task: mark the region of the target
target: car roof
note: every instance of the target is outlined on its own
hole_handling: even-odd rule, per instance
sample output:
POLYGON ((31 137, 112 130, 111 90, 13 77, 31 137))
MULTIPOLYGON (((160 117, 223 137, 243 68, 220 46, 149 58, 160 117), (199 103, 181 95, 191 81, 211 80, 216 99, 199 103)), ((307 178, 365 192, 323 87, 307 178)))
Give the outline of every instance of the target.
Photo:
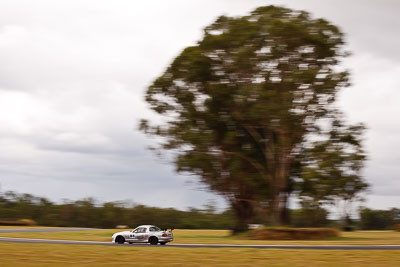
POLYGON ((139 225, 141 226, 138 226, 134 229, 141 227, 145 227, 147 228, 152 227, 156 227, 153 225, 139 225))

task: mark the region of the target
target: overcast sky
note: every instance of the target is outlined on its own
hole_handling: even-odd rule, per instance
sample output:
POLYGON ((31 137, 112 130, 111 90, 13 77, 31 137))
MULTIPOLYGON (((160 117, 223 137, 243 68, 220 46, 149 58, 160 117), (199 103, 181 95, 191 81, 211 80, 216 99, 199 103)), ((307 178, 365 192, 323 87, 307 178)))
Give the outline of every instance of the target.
POLYGON ((400 117, 400 2, 396 0, 308 0, 279 1, 245 0, 216 0, 78 1, 39 1, 0 0, 0 191, 12 190, 47 197, 55 201, 66 199, 74 200, 90 196, 100 201, 130 200, 142 204, 183 209, 190 206, 200 207, 213 198, 222 209, 224 201, 215 194, 203 191, 195 178, 176 174, 168 160, 161 160, 145 148, 155 142, 137 131, 138 118, 153 116, 143 99, 146 87, 160 74, 184 47, 192 45, 202 37, 202 29, 214 21, 216 17, 223 14, 232 16, 245 15, 258 6, 273 4, 310 11, 314 17, 324 17, 340 27, 346 33, 347 47, 354 54, 343 63, 352 72, 352 85, 340 94, 340 105, 351 122, 363 122, 369 127, 365 143, 369 158, 363 175, 371 185, 366 205, 373 208, 400 207, 400 117))

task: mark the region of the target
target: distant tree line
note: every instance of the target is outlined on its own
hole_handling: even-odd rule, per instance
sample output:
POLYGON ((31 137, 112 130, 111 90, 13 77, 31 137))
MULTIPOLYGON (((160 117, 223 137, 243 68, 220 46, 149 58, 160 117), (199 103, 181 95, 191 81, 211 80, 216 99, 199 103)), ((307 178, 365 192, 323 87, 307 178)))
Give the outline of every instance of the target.
POLYGON ((393 229, 394 225, 400 224, 400 209, 396 208, 393 208, 389 210, 374 210, 367 208, 362 208, 360 212, 360 221, 359 228, 363 230, 386 230, 393 229))
MULTIPOLYGON (((92 198, 87 198, 75 201, 65 201, 61 203, 55 203, 43 197, 37 197, 30 194, 23 194, 10 191, 0 193, 0 221, 23 219, 30 219, 35 221, 38 225, 47 226, 72 227, 113 228, 119 225, 128 225, 131 229, 142 224, 154 224, 162 228, 199 229, 234 229, 235 225, 234 211, 230 209, 218 213, 212 203, 205 205, 203 209, 191 208, 185 211, 169 208, 161 208, 129 203, 124 201, 99 203, 92 198)), ((353 221, 352 225, 356 228, 362 230, 384 230, 393 229, 394 225, 400 224, 400 209, 394 208, 387 210, 374 210, 363 207, 360 211, 360 219, 353 221)), ((323 208, 303 207, 299 209, 289 211, 292 227, 341 227, 342 223, 328 219, 328 211, 323 208)), ((269 220, 259 213, 250 223, 264 224, 269 220)))
POLYGON ((0 193, 0 220, 31 219, 35 221, 38 225, 68 227, 114 228, 118 225, 127 225, 132 228, 142 224, 153 224, 163 228, 204 229, 231 229, 233 225, 232 213, 228 210, 221 213, 217 213, 211 204, 202 209, 189 208, 186 212, 172 208, 164 208, 150 207, 143 205, 130 204, 126 202, 108 202, 99 204, 92 198, 87 198, 76 201, 66 201, 63 203, 55 203, 43 197, 38 197, 28 194, 20 194, 9 191, 10 192, 0 193))
MULTIPOLYGON (((234 229, 234 212, 230 209, 218 213, 213 203, 206 204, 203 209, 190 208, 186 211, 179 210, 172 208, 162 208, 139 205, 121 201, 117 202, 107 202, 99 204, 92 198, 87 198, 75 201, 64 201, 64 203, 55 203, 43 197, 39 197, 28 194, 22 194, 11 191, 0 193, 0 222, 5 221, 23 219, 30 219, 35 221, 39 225, 47 226, 76 227, 113 228, 119 225, 127 225, 132 228, 138 225, 145 224, 154 224, 162 228, 167 228, 171 227, 185 229, 234 229)), ((327 219, 328 212, 321 208, 317 211, 314 209, 304 207, 298 210, 290 210, 290 215, 292 219, 292 226, 297 227, 319 227, 328 226, 331 222, 327 219)), ((250 223, 259 224, 264 224, 269 220, 261 213, 257 214, 250 223)))

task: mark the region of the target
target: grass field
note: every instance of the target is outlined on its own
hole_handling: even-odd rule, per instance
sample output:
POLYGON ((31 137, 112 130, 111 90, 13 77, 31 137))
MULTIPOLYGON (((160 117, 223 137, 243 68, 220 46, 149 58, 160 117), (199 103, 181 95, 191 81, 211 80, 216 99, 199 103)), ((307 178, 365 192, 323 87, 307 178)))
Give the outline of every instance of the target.
MULTIPOLYGON (((390 231, 365 231, 343 232, 341 237, 322 240, 297 240, 293 241, 275 240, 246 240, 239 237, 234 237, 230 236, 230 232, 225 230, 183 230, 177 229, 173 231, 175 240, 174 243, 186 243, 209 244, 286 244, 319 245, 371 245, 400 245, 400 232, 390 231)), ((65 232, 37 232, 15 233, 0 233, 0 236, 28 238, 56 239, 65 240, 78 240, 101 241, 111 241, 112 234, 122 230, 110 229, 100 230, 65 232)), ((9 227, 0 227, 4 229, 9 227)))
POLYGON ((0 243, 0 266, 119 266, 207 266, 289 266, 294 267, 307 266, 330 266, 334 267, 347 266, 357 267, 361 266, 390 267, 399 266, 400 256, 399 251, 332 251, 298 250, 254 249, 236 248, 232 249, 224 248, 200 248, 192 249, 188 248, 156 247, 119 247, 72 245, 42 244, 4 243, 0 243))
MULTIPOLYGON (((357 267, 362 266, 399 266, 400 258, 400 251, 382 251, 378 250, 368 251, 353 250, 349 251, 333 250, 334 251, 303 250, 263 249, 241 248, 177 248, 165 246, 146 246, 140 247, 118 246, 97 246, 77 245, 6 243, 0 243, 0 266, 115 266, 119 265, 142 266, 287 266, 295 267, 307 266, 330 266, 334 267, 347 266, 357 267)), ((175 243, 199 243, 210 244, 214 243, 225 244, 357 244, 365 245, 370 244, 400 244, 400 232, 388 231, 363 231, 343 233, 341 238, 316 241, 263 241, 247 240, 231 237, 229 231, 213 230, 174 230, 175 243)), ((107 230, 99 230, 72 232, 0 233, 0 236, 53 239, 110 241, 111 234, 119 230, 109 229, 107 230)), ((0 227, 4 229, 11 227, 0 227)))

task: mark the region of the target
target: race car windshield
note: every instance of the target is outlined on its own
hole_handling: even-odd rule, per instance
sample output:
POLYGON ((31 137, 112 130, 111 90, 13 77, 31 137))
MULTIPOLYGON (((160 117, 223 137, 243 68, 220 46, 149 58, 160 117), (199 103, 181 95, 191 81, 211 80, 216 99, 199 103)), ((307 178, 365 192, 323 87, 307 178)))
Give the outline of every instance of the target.
POLYGON ((150 227, 150 229, 148 229, 152 232, 155 232, 160 231, 160 228, 156 227, 150 227))

